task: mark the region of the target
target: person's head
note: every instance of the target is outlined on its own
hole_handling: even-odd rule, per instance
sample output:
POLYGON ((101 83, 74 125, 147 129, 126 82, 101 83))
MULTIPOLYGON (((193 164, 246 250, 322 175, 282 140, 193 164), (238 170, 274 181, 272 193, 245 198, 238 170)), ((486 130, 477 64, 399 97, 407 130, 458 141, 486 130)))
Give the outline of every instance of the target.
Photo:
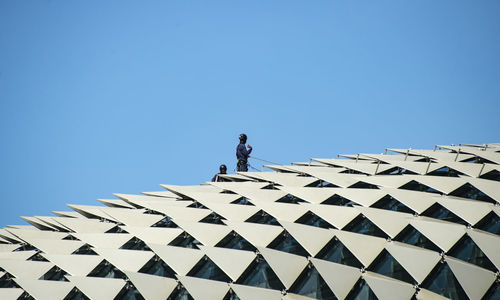
POLYGON ((221 174, 226 174, 227 170, 227 169, 226 165, 222 164, 219 169, 221 174))
POLYGON ((247 138, 246 134, 242 133, 244 134, 240 134, 239 138, 240 142, 241 143, 245 144, 247 140, 247 138))

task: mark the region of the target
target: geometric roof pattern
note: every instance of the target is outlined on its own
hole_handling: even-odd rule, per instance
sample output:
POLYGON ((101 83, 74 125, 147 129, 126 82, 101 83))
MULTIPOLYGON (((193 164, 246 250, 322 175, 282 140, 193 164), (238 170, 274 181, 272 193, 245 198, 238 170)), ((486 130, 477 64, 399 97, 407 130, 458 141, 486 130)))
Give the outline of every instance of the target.
POLYGON ((465 144, 457 146, 437 146, 430 150, 389 149, 383 154, 340 155, 336 158, 317 158, 288 165, 267 165, 268 171, 220 175, 220 181, 193 186, 161 185, 165 191, 144 192, 140 195, 115 194, 116 199, 98 199, 99 205, 68 205, 72 211, 55 211, 53 216, 21 217, 31 225, 8 226, 0 230, 0 299, 296 299, 500 299, 500 144, 473 145, 465 144))

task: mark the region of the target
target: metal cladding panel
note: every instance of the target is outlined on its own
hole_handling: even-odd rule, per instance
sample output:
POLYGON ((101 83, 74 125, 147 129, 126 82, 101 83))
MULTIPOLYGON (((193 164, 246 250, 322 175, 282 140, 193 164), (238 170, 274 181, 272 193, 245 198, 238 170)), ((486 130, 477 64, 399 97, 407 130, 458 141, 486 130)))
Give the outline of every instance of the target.
POLYGON ((146 192, 141 195, 113 194, 119 199, 98 199, 105 206, 69 205, 74 211, 54 212, 55 216, 22 217, 31 225, 16 225, 0 229, 0 298, 64 299, 68 297, 98 299, 126 298, 163 299, 172 297, 202 299, 318 299, 372 296, 382 299, 445 299, 459 295, 473 299, 490 296, 498 284, 500 263, 500 182, 497 175, 500 168, 500 144, 477 145, 465 144, 458 146, 441 146, 435 150, 387 149, 397 154, 348 154, 333 158, 316 158, 315 162, 268 166, 273 172, 244 172, 224 175, 226 181, 190 186, 162 185, 167 191, 146 192))

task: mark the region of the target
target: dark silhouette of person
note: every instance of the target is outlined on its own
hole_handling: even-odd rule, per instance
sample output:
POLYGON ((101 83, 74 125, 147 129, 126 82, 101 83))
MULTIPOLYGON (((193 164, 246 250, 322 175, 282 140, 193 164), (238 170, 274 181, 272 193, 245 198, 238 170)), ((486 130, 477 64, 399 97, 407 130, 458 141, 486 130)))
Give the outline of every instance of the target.
POLYGON ((225 164, 221 164, 223 165, 220 165, 219 170, 220 172, 214 175, 214 176, 211 181, 214 182, 220 182, 229 181, 224 178, 218 175, 222 174, 226 174, 227 170, 227 168, 225 164))
POLYGON ((250 156, 251 151, 252 153, 252 146, 249 145, 245 146, 247 139, 247 138, 246 134, 240 134, 239 138, 240 142, 237 147, 236 149, 237 165, 237 171, 242 171, 247 172, 248 170, 248 159, 250 156), (247 149, 248 146, 248 151, 247 149))

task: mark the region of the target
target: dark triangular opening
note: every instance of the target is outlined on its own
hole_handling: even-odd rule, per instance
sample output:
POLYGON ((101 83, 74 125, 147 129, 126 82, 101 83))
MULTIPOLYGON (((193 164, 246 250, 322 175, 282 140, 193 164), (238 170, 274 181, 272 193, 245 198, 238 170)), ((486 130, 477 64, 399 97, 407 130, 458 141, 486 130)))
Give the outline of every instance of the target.
POLYGON ((206 223, 217 224, 222 225, 226 225, 221 221, 226 219, 215 212, 213 212, 198 222, 206 223))
POLYGON ((296 241, 297 240, 285 230, 275 238, 267 247, 273 249, 281 251, 298 255, 305 256, 305 257, 310 256, 306 250, 296 241))
POLYGON ((1 236, 0 237, 3 239, 7 241, 11 244, 19 244, 20 242, 19 240, 13 239, 7 236, 3 235, 1 236))
POLYGON ((400 212, 413 214, 415 212, 414 211, 407 207, 407 206, 400 202, 396 199, 389 195, 386 195, 371 206, 371 207, 400 212))
POLYGON ((491 300, 500 299, 500 281, 496 280, 491 286, 482 298, 483 299, 487 300, 491 300))
POLYGON ((324 228, 335 228, 334 226, 329 223, 312 212, 308 211, 302 216, 294 222, 297 223, 307 225, 324 228))
POLYGON ((81 292, 78 288, 74 287, 66 296, 63 300, 91 300, 85 294, 81 292))
POLYGON ((469 176, 465 174, 454 169, 445 166, 439 169, 438 169, 426 174, 426 175, 437 176, 450 177, 469 176))
POLYGON ((197 245, 202 245, 200 242, 186 232, 182 232, 184 233, 179 234, 175 239, 167 245, 174 246, 188 248, 199 249, 197 245))
POLYGON ((121 228, 122 227, 116 226, 105 232, 106 233, 128 233, 128 232, 121 228))
POLYGON ((142 273, 149 274, 159 276, 172 278, 176 278, 175 275, 175 271, 171 268, 162 260, 156 255, 155 255, 137 272, 142 273))
POLYGON ((336 194, 321 202, 321 204, 331 205, 342 206, 346 206, 351 207, 356 204, 356 203, 346 198, 336 194))
POLYGON ((87 276, 88 277, 119 278, 123 279, 127 279, 126 275, 120 270, 106 260, 102 260, 100 264, 95 267, 87 276))
POLYGON ((489 213, 474 226, 474 228, 480 229, 497 235, 500 235, 500 217, 493 211, 489 213))
POLYGON ((179 283, 176 288, 175 288, 167 299, 170 300, 194 300, 194 299, 184 287, 179 283))
POLYGON ((309 264, 298 277, 292 285, 289 290, 290 292, 312 298, 317 299, 337 299, 333 293, 315 267, 309 264))
POLYGON ((30 251, 34 250, 37 251, 39 250, 35 247, 29 244, 25 244, 21 246, 20 247, 15 249, 14 252, 23 251, 30 251))
POLYGON ((88 244, 85 244, 79 248, 72 253, 72 254, 81 255, 99 255, 92 249, 93 247, 88 244))
POLYGON ((164 216, 166 215, 162 213, 155 210, 149 209, 145 209, 147 210, 143 213, 145 214, 156 215, 160 215, 164 216))
POLYGON ((136 237, 134 237, 120 247, 120 249, 137 250, 147 251, 151 251, 151 250, 143 241, 136 237))
POLYGON ((451 299, 468 299, 468 298, 458 281, 449 267, 447 263, 441 262, 432 270, 428 276, 420 286, 424 288, 451 299))
POLYGON ((415 246, 439 252, 442 250, 424 235, 417 230, 417 229, 410 225, 407 225, 393 240, 397 241, 415 246))
POLYGON ((275 201, 275 202, 288 203, 293 204, 297 204, 301 202, 306 203, 310 203, 307 201, 302 199, 291 194, 288 194, 283 197, 275 201))
POLYGON ((234 191, 227 190, 223 190, 223 191, 219 193, 224 194, 237 194, 233 192, 234 191))
POLYGON ((71 235, 69 235, 62 239, 63 240, 73 240, 80 241, 79 239, 70 234, 71 235))
POLYGON ((68 274, 63 270, 56 266, 54 266, 47 272, 38 279, 38 280, 42 280, 61 281, 68 281, 64 276, 68 274))
POLYGON ((141 300, 145 300, 144 298, 139 292, 136 288, 131 282, 127 282, 126 284, 121 290, 115 297, 114 299, 126 299, 141 300))
MULTIPOLYGON (((14 276, 13 277, 10 273, 6 272, 3 276, 0 277, 0 288, 20 288, 20 286, 13 280, 14 276)), ((0 268, 0 270, 4 271, 6 270, 4 270, 0 268)), ((23 298, 18 298, 21 299, 23 298)))
POLYGON ((259 254, 254 260, 240 276, 236 282, 238 284, 253 286, 257 287, 264 288, 279 290, 284 290, 285 288, 283 284, 279 279, 276 274, 264 258, 259 254))
POLYGON ((424 211, 421 215, 424 216, 441 220, 460 224, 467 225, 468 223, 446 208, 438 203, 436 203, 424 211))
POLYGON ((340 187, 338 186, 333 184, 327 181, 323 180, 316 180, 318 181, 314 181, 314 182, 307 185, 305 186, 308 187, 316 187, 320 188, 327 187, 335 188, 336 187, 340 187))
POLYGON ((379 189, 379 187, 375 185, 361 181, 358 181, 358 182, 348 187, 349 188, 367 189, 379 189))
POLYGON ((45 259, 40 253, 42 252, 38 252, 26 260, 33 261, 43 261, 47 262, 49 260, 45 259))
POLYGON ((367 173, 352 169, 347 169, 338 173, 343 174, 353 174, 366 175, 370 175, 368 174, 367 173))
POLYGON ((239 198, 229 203, 231 204, 244 205, 248 205, 253 206, 255 205, 251 203, 249 199, 245 197, 240 197, 242 198, 239 198))
POLYGON ((194 200, 192 204, 191 204, 186 207, 192 208, 205 209, 209 209, 202 204, 195 200, 194 200))
POLYGON ((280 190, 274 186, 281 186, 281 185, 274 183, 272 183, 268 185, 262 188, 262 189, 269 190, 280 190))
POLYGON ((398 167, 394 167, 396 168, 391 168, 382 172, 377 173, 377 175, 418 175, 418 174, 414 172, 404 168, 398 167))
POLYGON ((47 224, 50 226, 51 226, 49 230, 50 230, 54 231, 54 229, 56 229, 55 231, 63 232, 70 232, 70 230, 68 228, 61 225, 58 225, 58 223, 54 223, 44 222, 47 224))
POLYGON ((415 284, 417 283, 405 269, 401 265, 388 251, 384 249, 370 265, 367 270, 378 273, 382 275, 396 279, 407 282, 411 284, 415 284))
POLYGON ((363 266, 361 263, 343 243, 335 237, 334 237, 321 249, 315 257, 316 258, 325 260, 341 264, 352 266, 358 268, 362 268, 363 266))
POLYGON ((466 233, 447 253, 447 255, 457 258, 461 260, 495 272, 497 271, 496 267, 493 264, 480 248, 474 242, 466 233))
POLYGON ((399 189, 403 189, 416 191, 432 193, 442 194, 442 193, 426 185, 420 183, 414 180, 411 180, 411 181, 399 187, 399 189))
MULTIPOLYGON (((484 163, 493 164, 497 164, 491 161, 478 156, 474 156, 476 157, 469 158, 461 161, 459 162, 470 163, 482 164, 484 163)), ((457 152, 452 152, 455 153, 457 152)))
POLYGON ((363 215, 360 214, 342 229, 342 230, 363 234, 385 238, 389 237, 385 233, 371 221, 363 215))
POLYGON ((151 226, 152 227, 157 227, 174 228, 178 228, 178 225, 173 222, 172 218, 168 217, 165 217, 156 223, 151 226))
MULTIPOLYGON (((414 162, 425 162, 430 163, 428 162, 434 163, 438 163, 435 161, 436 160, 429 157, 421 157, 423 158, 415 159, 414 162)), ((411 156, 416 157, 419 155, 414 155, 410 154, 407 156, 411 156)))
POLYGON ((37 300, 31 296, 28 292, 24 291, 17 299, 28 300, 37 300))
POLYGON ((231 289, 229 289, 229 290, 224 297, 223 300, 241 300, 235 292, 231 289))
POLYGON ((234 231, 231 231, 230 233, 214 246, 217 247, 242 250, 256 251, 257 249, 250 243, 249 242, 234 231))
POLYGON ((208 256, 204 255, 204 257, 188 272, 187 276, 202 278, 212 280, 227 282, 231 282, 230 277, 221 270, 208 256))
POLYGON ((496 201, 469 183, 466 183, 460 187, 449 194, 449 195, 459 197, 465 198, 482 201, 491 203, 495 204, 497 202, 496 201))
POLYGON ((26 220, 26 222, 30 223, 30 224, 39 229, 43 231, 57 231, 54 228, 54 227, 46 225, 29 220, 26 220))
POLYGON ((500 181, 500 172, 497 170, 493 170, 489 172, 480 176, 479 178, 485 179, 489 180, 500 181))
POLYGON ((273 225, 281 226, 277 220, 275 218, 264 211, 263 210, 259 210, 259 211, 246 220, 245 222, 256 223, 262 224, 273 225))
POLYGON ((345 299, 348 300, 376 300, 378 299, 375 295, 371 288, 369 286, 364 279, 359 279, 353 287, 345 299))

